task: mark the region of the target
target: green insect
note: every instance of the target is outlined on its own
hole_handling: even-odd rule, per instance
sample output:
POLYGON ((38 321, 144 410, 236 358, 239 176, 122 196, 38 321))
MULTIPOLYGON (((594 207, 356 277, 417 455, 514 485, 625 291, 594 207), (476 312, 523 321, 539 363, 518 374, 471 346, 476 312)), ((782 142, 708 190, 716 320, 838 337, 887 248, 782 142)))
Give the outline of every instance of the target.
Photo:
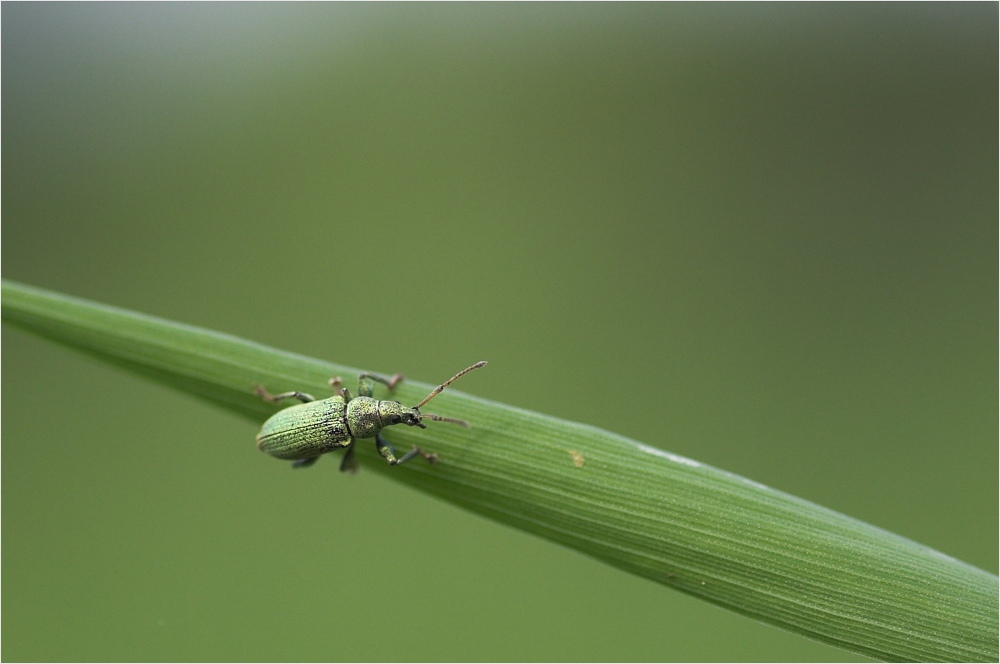
POLYGON ((319 401, 310 395, 297 391, 271 395, 261 386, 256 387, 255 394, 272 403, 293 397, 304 403, 280 410, 265 422, 256 438, 259 449, 277 458, 291 460, 294 468, 311 466, 323 454, 338 449, 347 448, 340 466, 341 471, 354 471, 358 465, 354 457, 355 439, 374 438, 380 455, 391 465, 402 464, 419 455, 432 464, 437 462, 437 456, 423 451, 417 446, 398 459, 392 446, 380 433, 384 427, 399 424, 427 428, 422 419, 454 423, 468 428, 468 422, 420 412, 420 408, 460 377, 487 364, 481 361, 463 370, 436 388, 416 406, 407 409, 397 401, 372 399, 374 381, 384 384, 392 391, 404 378, 399 373, 390 378, 365 372, 359 375, 358 396, 353 398, 337 376, 329 381, 336 395, 319 401))

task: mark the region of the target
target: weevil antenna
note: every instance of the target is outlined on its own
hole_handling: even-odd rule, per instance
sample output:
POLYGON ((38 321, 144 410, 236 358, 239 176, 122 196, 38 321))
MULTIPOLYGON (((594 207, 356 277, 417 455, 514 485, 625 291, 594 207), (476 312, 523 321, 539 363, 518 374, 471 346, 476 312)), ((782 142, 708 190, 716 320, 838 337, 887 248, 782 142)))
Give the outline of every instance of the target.
POLYGON ((436 388, 424 399, 413 408, 418 409, 431 400, 445 388, 462 376, 474 370, 482 367, 486 365, 487 361, 481 361, 461 371, 447 381, 436 388))
POLYGON ((469 428, 470 427, 469 423, 463 420, 449 418, 432 414, 421 414, 419 419, 430 419, 434 421, 447 422, 459 425, 465 428, 469 428))

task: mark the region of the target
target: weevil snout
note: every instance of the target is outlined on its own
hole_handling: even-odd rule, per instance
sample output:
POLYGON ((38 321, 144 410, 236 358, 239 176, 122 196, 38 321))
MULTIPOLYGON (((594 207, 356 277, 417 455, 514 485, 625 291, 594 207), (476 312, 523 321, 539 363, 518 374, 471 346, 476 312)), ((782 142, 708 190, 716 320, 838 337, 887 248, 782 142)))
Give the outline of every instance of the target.
POLYGON ((377 403, 378 413, 382 426, 388 426, 400 424, 405 424, 409 426, 419 426, 424 429, 425 427, 421 420, 422 416, 417 409, 403 406, 397 401, 380 401, 377 403))
POLYGON ((418 426, 421 428, 426 428, 426 425, 422 422, 419 411, 415 409, 406 409, 402 415, 402 423, 403 423, 409 426, 418 426))

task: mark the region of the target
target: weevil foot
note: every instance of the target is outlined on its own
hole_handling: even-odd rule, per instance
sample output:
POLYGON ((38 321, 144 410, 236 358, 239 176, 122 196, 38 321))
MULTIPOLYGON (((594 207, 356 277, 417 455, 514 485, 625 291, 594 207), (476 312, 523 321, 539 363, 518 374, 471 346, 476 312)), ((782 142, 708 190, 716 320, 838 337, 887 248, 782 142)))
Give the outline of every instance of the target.
POLYGON ((397 373, 392 376, 387 384, 389 391, 393 391, 401 382, 405 380, 405 375, 397 373))
POLYGON ((436 453, 427 453, 420 448, 415 446, 397 462, 402 463, 411 459, 417 456, 422 456, 429 464, 433 465, 438 463, 438 457, 436 453))
POLYGON ((386 386, 390 392, 395 390, 393 389, 406 378, 401 374, 395 374, 391 377, 386 377, 382 375, 368 372, 359 373, 359 393, 363 396, 372 396, 371 391, 371 383, 368 381, 374 381, 382 384, 386 386))
POLYGON ((303 468, 308 467, 312 465, 317 461, 319 457, 314 457, 303 459, 298 459, 291 462, 292 468, 303 468))
POLYGON ((260 385, 256 385, 253 393, 269 403, 278 403, 285 399, 294 398, 304 403, 315 401, 314 396, 298 391, 292 391, 274 395, 269 394, 264 387, 260 385))
POLYGON ((335 395, 343 397, 344 395, 343 381, 341 377, 337 376, 330 379, 328 383, 334 391, 335 395))
POLYGON ((391 444, 380 434, 376 434, 376 446, 379 453, 391 466, 399 465, 407 462, 419 455, 424 457, 428 462, 432 464, 437 462, 437 455, 426 453, 418 447, 414 446, 411 450, 401 457, 397 458, 395 451, 391 444))

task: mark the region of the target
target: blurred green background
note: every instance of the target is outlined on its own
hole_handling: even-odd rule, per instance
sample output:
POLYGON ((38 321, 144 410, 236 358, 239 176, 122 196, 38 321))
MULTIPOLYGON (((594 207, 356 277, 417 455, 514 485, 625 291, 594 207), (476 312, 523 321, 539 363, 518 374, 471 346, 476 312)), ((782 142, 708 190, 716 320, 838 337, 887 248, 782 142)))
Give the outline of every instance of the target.
MULTIPOLYGON (((491 362, 460 389, 491 399, 606 428, 629 416, 615 431, 734 472, 891 530, 995 573, 998 561, 997 4, 485 4, 2 4, 2 256, 4 277, 239 335, 320 358, 436 383, 477 359, 491 362)), ((743 618, 366 473, 342 477, 334 459, 297 473, 253 448, 254 424, 5 326, 3 330, 2 658, 16 660, 841 660, 855 656, 743 618)))

